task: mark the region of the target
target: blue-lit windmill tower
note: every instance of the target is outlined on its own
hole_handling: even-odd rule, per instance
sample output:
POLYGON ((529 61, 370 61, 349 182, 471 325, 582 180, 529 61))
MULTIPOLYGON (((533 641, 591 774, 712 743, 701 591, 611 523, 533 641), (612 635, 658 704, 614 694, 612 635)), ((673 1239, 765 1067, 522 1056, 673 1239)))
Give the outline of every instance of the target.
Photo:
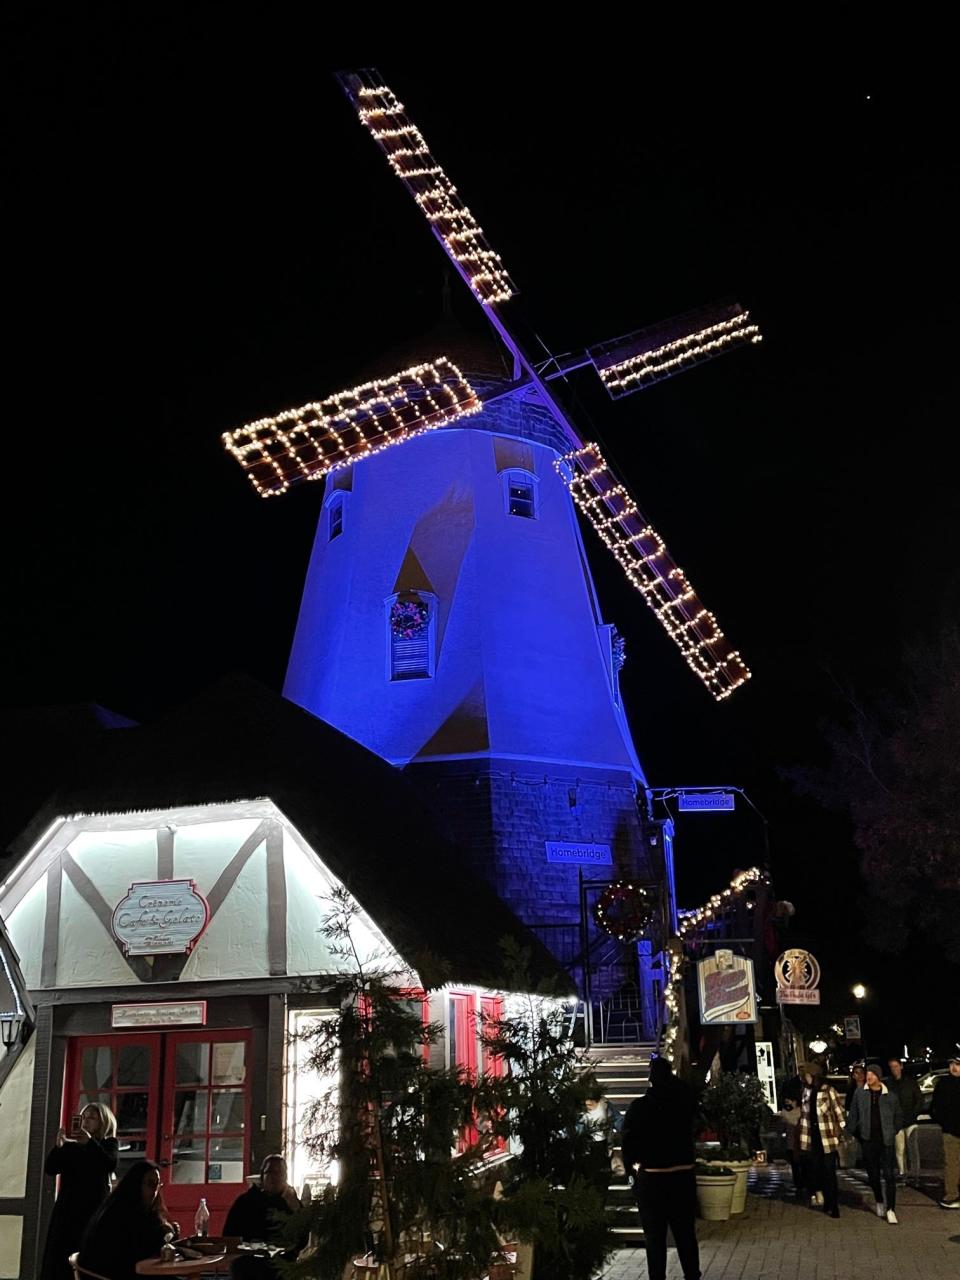
MULTIPOLYGON (((656 957, 675 918, 671 850, 664 826, 651 820, 644 777, 618 690, 623 645, 601 614, 576 514, 585 515, 712 696, 723 700, 747 680, 750 674, 595 444, 585 443, 550 383, 590 365, 616 399, 760 336, 747 314, 736 303, 698 313, 562 358, 530 354, 516 311, 514 284, 399 100, 374 70, 339 77, 362 122, 427 218, 433 233, 481 307, 512 361, 512 377, 479 379, 438 353, 411 369, 229 432, 223 439, 263 497, 281 493, 294 483, 326 477, 325 495, 285 683, 284 695, 407 772, 451 836, 463 864, 486 879, 578 979, 593 1038, 652 1038, 657 1022, 656 957)), ((464 929, 484 929, 464 899, 464 929)))

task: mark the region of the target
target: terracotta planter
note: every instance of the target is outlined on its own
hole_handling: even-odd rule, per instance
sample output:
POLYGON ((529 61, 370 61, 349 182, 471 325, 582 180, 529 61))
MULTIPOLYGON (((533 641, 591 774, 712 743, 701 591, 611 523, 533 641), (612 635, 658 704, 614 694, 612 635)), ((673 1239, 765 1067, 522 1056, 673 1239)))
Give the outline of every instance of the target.
POLYGON ((712 1221, 725 1221, 729 1219, 737 1175, 732 1173, 728 1175, 696 1175, 698 1207, 701 1218, 712 1221))

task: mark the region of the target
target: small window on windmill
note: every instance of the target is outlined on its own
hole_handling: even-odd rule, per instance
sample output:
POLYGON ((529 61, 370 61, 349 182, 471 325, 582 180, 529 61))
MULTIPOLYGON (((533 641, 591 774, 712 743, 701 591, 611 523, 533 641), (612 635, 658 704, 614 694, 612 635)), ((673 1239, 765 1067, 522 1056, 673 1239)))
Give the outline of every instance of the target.
POLYGON ((612 695, 615 703, 621 706, 620 673, 625 663, 626 655, 625 642, 614 624, 603 624, 599 629, 602 647, 607 665, 612 695))
POLYGON ((333 494, 327 503, 327 525, 328 541, 332 541, 343 533, 344 513, 346 498, 344 492, 338 491, 333 494))
POLYGON ((510 515, 528 519, 537 519, 537 479, 531 472, 516 469, 503 472, 502 479, 506 511, 510 515))
POLYGON ((388 658, 388 678, 393 681, 432 677, 435 667, 435 599, 427 593, 407 592, 390 597, 387 602, 388 658))

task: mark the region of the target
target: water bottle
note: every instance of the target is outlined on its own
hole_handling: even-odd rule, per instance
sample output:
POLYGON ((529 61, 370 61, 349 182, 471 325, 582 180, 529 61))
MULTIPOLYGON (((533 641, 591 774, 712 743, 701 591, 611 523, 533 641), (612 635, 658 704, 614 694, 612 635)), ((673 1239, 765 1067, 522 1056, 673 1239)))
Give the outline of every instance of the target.
POLYGON ((205 1198, 201 1198, 196 1212, 194 1221, 195 1229, 195 1235, 199 1238, 204 1238, 208 1235, 209 1227, 210 1215, 205 1198))

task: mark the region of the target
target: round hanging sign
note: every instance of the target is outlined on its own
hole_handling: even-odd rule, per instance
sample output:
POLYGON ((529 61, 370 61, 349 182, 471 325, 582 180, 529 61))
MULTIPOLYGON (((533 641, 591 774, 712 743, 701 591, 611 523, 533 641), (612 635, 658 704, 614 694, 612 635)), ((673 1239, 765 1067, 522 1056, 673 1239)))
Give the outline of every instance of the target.
POLYGON ((654 916, 654 897, 649 889, 622 881, 616 881, 607 886, 600 895, 593 909, 594 920, 600 928, 619 940, 631 940, 640 936, 649 925, 654 916))

